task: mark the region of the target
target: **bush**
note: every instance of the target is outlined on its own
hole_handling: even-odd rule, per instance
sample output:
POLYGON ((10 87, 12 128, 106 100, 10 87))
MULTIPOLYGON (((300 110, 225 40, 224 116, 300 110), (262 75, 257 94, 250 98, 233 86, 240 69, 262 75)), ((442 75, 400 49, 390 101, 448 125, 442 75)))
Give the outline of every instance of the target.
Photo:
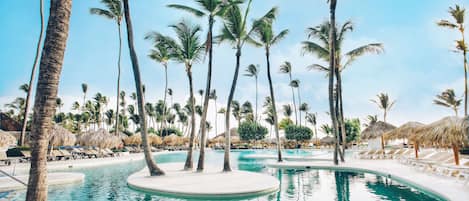
POLYGON ((252 140, 260 140, 264 139, 267 133, 268 133, 268 129, 259 124, 255 122, 250 121, 246 121, 242 123, 241 124, 238 129, 238 132, 241 140, 247 141, 252 140))
POLYGON ((307 127, 292 125, 288 125, 285 129, 285 131, 286 139, 291 140, 302 141, 311 140, 313 134, 311 129, 307 127))
POLYGON ((288 118, 285 118, 281 120, 279 124, 279 129, 281 129, 282 130, 291 125, 293 125, 293 121, 292 120, 288 118))
POLYGON ((182 131, 179 130, 179 129, 172 127, 167 127, 169 128, 164 128, 158 131, 157 135, 161 136, 162 137, 168 136, 174 134, 178 136, 182 136, 182 134, 183 136, 182 131))

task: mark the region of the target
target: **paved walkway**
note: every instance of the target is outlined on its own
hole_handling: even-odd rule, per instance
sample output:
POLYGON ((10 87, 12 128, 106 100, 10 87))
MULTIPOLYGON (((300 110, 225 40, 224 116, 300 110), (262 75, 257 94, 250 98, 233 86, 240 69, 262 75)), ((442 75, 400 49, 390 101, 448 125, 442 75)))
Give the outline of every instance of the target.
POLYGON ((449 200, 458 201, 469 201, 469 185, 464 185, 462 181, 457 181, 456 179, 423 172, 412 167, 401 164, 395 160, 360 160, 351 158, 345 161, 347 162, 336 166, 329 162, 317 161, 313 162, 309 161, 296 162, 292 161, 286 161, 281 163, 275 162, 265 164, 269 167, 291 169, 289 168, 309 169, 307 168, 316 169, 328 169, 351 170, 360 171, 389 177, 399 182, 404 183, 412 187, 426 191, 433 194, 439 195, 449 200))
MULTIPOLYGON (((313 156, 282 156, 282 159, 290 161, 332 161, 329 155, 323 154, 319 154, 321 155, 313 156)), ((252 154, 244 156, 243 155, 244 158, 251 159, 277 159, 278 157, 277 155, 269 154, 252 154)))
POLYGON ((146 168, 130 176, 127 181, 129 186, 138 190, 154 192, 168 196, 173 196, 190 198, 211 199, 222 199, 243 198, 268 194, 277 191, 280 184, 277 178, 265 174, 234 170, 226 173, 221 171, 219 167, 206 167, 204 173, 198 173, 194 171, 182 171, 183 163, 160 164, 160 166, 167 174, 159 177, 150 177, 146 168))
MULTIPOLYGON (((49 173, 48 176, 48 185, 62 185, 76 183, 80 183, 84 181, 85 177, 85 175, 81 173, 49 173)), ((0 177, 0 192, 3 192, 15 190, 19 190, 26 189, 26 186, 8 177, 2 177, 4 176, 0 177)), ((24 183, 28 182, 29 175, 22 175, 14 177, 20 180, 24 183)))

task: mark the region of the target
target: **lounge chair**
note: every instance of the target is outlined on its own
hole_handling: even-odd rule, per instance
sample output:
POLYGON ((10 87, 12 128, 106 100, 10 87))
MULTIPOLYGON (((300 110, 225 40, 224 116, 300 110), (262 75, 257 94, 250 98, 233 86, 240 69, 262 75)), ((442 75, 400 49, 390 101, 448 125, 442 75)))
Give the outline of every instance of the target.
POLYGON ((24 160, 29 161, 31 158, 31 152, 29 151, 20 151, 23 156, 22 160, 19 161, 22 161, 24 160))
POLYGON ((2 151, 0 153, 0 160, 2 163, 3 161, 5 165, 11 165, 11 161, 12 160, 8 159, 6 152, 2 151))
POLYGON ((64 159, 67 160, 72 159, 73 157, 73 155, 68 151, 64 149, 60 149, 62 150, 57 150, 62 153, 64 159))

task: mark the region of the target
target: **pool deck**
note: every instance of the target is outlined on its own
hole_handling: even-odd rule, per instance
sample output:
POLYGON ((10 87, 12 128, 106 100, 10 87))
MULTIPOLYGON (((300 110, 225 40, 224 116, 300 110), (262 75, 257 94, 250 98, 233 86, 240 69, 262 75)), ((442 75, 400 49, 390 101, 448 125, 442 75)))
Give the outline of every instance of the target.
POLYGON ((395 160, 363 160, 348 158, 345 163, 341 163, 337 167, 330 162, 318 161, 304 161, 298 162, 290 161, 266 163, 266 166, 275 168, 290 169, 322 169, 345 170, 349 170, 375 174, 387 177, 415 188, 429 192, 429 193, 438 195, 453 201, 465 201, 469 200, 469 184, 465 186, 463 181, 459 181, 454 178, 445 177, 423 172, 409 166, 401 164, 395 160))
MULTIPOLYGON (((85 175, 81 173, 49 173, 48 176, 48 185, 64 185, 69 184, 80 183, 84 181, 85 177, 85 175)), ((3 192, 17 190, 21 190, 26 189, 26 186, 8 177, 0 177, 0 192, 3 192)), ((25 183, 29 182, 28 181, 29 176, 27 175, 19 175, 21 176, 16 176, 14 177, 25 183)))
POLYGON ((205 167, 205 171, 201 173, 194 171, 182 171, 184 163, 169 163, 159 165, 167 173, 163 176, 155 177, 150 177, 147 168, 132 175, 127 179, 128 185, 132 188, 143 191, 147 191, 163 195, 190 198, 221 199, 244 198, 272 193, 278 191, 280 183, 277 178, 269 175, 244 171, 234 170, 231 172, 222 172, 220 167, 205 167))

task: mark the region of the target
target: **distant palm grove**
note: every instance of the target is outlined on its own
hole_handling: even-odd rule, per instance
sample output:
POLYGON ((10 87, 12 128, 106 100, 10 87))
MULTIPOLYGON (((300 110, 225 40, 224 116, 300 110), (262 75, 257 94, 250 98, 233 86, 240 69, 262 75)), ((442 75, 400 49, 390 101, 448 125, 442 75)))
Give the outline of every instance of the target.
MULTIPOLYGON (((18 87, 25 93, 5 106, 1 111, 14 121, 21 122, 22 130, 18 146, 31 146, 32 156, 30 173, 27 200, 47 200, 47 189, 39 186, 45 185, 46 163, 44 157, 49 145, 45 142, 55 122, 78 136, 103 128, 115 136, 140 134, 147 165, 152 176, 164 175, 152 156, 149 137, 157 135, 163 138, 172 135, 184 137, 187 141, 188 152, 184 169, 204 171, 205 149, 208 145, 208 132, 224 139, 220 146, 225 150, 224 160, 220 167, 224 171, 231 171, 230 154, 235 127, 242 141, 255 143, 261 140, 269 140, 274 143, 278 154, 277 161, 282 162, 281 149, 319 145, 319 137, 327 136, 334 139, 334 163, 344 162, 344 154, 349 142, 358 141, 361 124, 359 118, 347 116, 346 100, 343 96, 344 87, 342 77, 347 71, 354 71, 354 62, 364 56, 385 53, 385 44, 377 42, 359 45, 350 49, 344 46, 348 33, 358 28, 351 20, 337 20, 335 14, 338 0, 327 0, 330 13, 329 18, 322 23, 304 27, 305 32, 298 55, 319 59, 320 63, 306 63, 296 67, 286 59, 280 66, 272 66, 271 53, 279 42, 288 37, 291 27, 278 27, 276 21, 283 16, 277 6, 264 11, 261 16, 252 16, 251 10, 252 0, 193 0, 195 7, 185 5, 171 4, 159 9, 177 9, 185 19, 172 24, 165 30, 148 30, 144 33, 134 33, 131 16, 139 15, 138 11, 131 10, 131 0, 100 0, 102 7, 89 9, 91 15, 95 15, 97 20, 112 20, 116 26, 115 31, 108 31, 118 37, 115 61, 115 71, 111 74, 115 80, 113 94, 89 93, 89 89, 95 87, 86 83, 76 86, 83 96, 75 97, 71 108, 64 108, 64 100, 57 96, 61 70, 66 47, 71 12, 72 0, 51 0, 50 14, 47 24, 42 18, 43 1, 41 0, 41 23, 48 26, 41 32, 30 80, 18 87), (326 109, 316 107, 311 101, 301 96, 304 89, 303 83, 295 72, 299 68, 324 73, 328 88, 329 103, 327 124, 317 125, 319 113, 324 113, 326 109), (233 72, 229 88, 221 88, 212 85, 213 68, 222 68, 213 63, 220 59, 236 61, 234 66, 222 66, 233 72), (145 55, 153 61, 151 68, 163 68, 165 80, 142 80, 138 55, 145 55), (254 100, 239 100, 235 94, 241 93, 237 87, 240 76, 247 76, 256 92, 254 100), (278 94, 273 83, 280 83, 271 76, 277 72, 289 80, 282 84, 288 88, 290 102, 278 104, 278 94), (257 59, 256 63, 248 63, 243 60, 243 51, 246 46, 256 47, 266 57, 257 59), (131 91, 121 90, 122 68, 132 69, 135 89, 131 91), (145 87, 144 82, 157 82, 165 89, 157 101, 146 99, 146 94, 153 92, 145 87), (219 58, 216 44, 226 43, 232 46, 232 57, 219 58), (153 47, 146 52, 135 52, 134 38, 142 38, 153 47), (174 90, 175 86, 185 86, 189 91, 184 102, 174 102, 174 95, 182 92, 174 90), (194 84, 194 71, 206 73, 205 88, 197 88, 194 84), (267 78, 268 96, 260 97, 258 87, 261 75, 267 78), (176 80, 168 78, 168 70, 184 74, 188 80, 176 80), (217 91, 228 91, 225 104, 219 106, 217 91), (121 65, 121 57, 131 57, 131 66, 121 65), (182 64, 185 69, 172 69, 172 63, 182 64), (123 55, 121 49, 127 45, 130 55, 123 55), (207 69, 193 68, 194 64, 205 64, 207 69), (196 150, 200 153, 194 162, 193 154, 196 150), (214 116, 214 122, 207 121, 208 116, 214 116), (218 127, 218 122, 223 122, 224 128, 218 127), (35 97, 30 97, 35 87, 35 97), (31 98, 35 106, 30 107, 31 98), (37 72, 39 79, 35 82, 37 72), (42 45, 43 32, 45 37, 42 45)), ((457 117, 459 107, 463 104, 467 116, 467 45, 464 38, 464 8, 455 5, 449 12, 454 19, 438 21, 437 26, 458 30, 462 33, 462 39, 457 41, 456 50, 464 56, 465 84, 464 99, 459 98, 454 89, 448 89, 437 95, 433 104, 449 108, 457 117)), ((396 102, 384 91, 369 103, 375 103, 384 115, 370 115, 368 124, 380 120, 385 121, 396 102)), ((323 0, 316 3, 327 3, 323 0)))

